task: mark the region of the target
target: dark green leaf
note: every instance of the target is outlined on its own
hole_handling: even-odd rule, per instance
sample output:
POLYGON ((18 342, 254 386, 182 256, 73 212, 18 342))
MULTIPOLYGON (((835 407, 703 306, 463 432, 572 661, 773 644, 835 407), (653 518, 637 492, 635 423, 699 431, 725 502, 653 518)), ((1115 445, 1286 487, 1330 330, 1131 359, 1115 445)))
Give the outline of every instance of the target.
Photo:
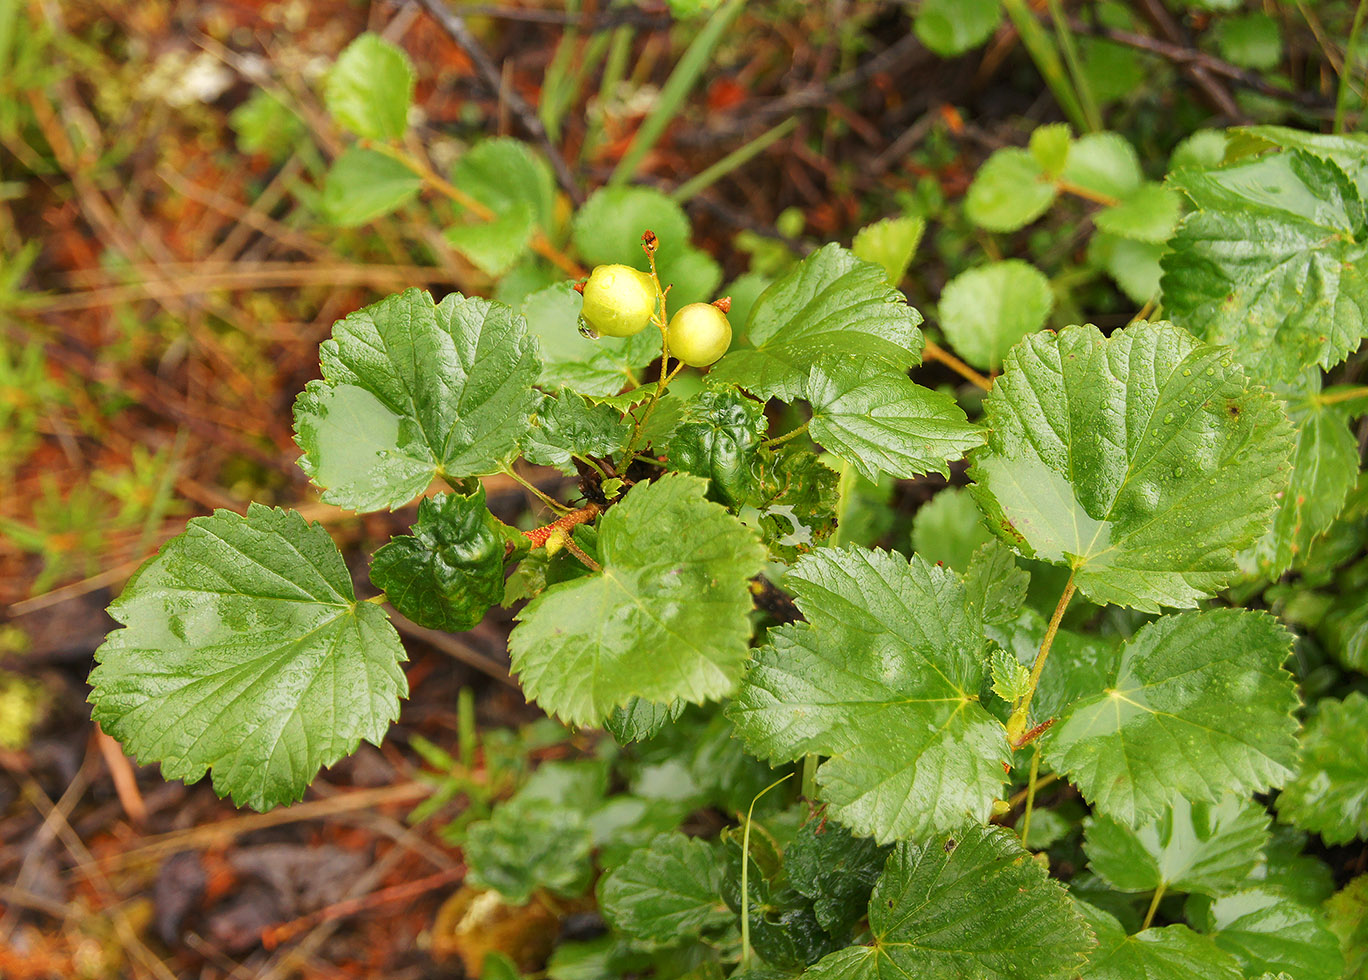
POLYGON ((872 889, 883 870, 890 849, 867 838, 856 837, 836 822, 811 819, 784 850, 783 868, 793 888, 812 902, 814 913, 820 926, 833 936, 847 936, 865 914, 872 889))
POLYGON ((638 940, 658 945, 669 945, 728 925, 734 918, 721 897, 722 864, 720 852, 715 846, 677 832, 657 836, 645 850, 635 852, 630 861, 610 871, 600 880, 597 891, 600 908, 615 928, 638 940))
POLYGON ((624 449, 631 430, 621 411, 604 404, 595 404, 564 387, 557 395, 543 397, 532 428, 523 444, 523 455, 530 462, 553 466, 568 474, 577 473, 572 458, 602 458, 615 455, 624 449))
POLYGON ((474 886, 496 890, 511 904, 522 905, 529 901, 536 890, 543 888, 569 898, 582 894, 590 885, 592 838, 583 816, 577 809, 552 807, 538 800, 515 801, 496 807, 490 819, 471 824, 467 829, 462 846, 468 868, 467 881, 474 886))
POLYGON ((676 700, 666 704, 660 704, 633 697, 625 706, 616 708, 606 722, 605 727, 620 744, 651 739, 661 732, 667 724, 678 719, 685 707, 684 701, 676 700))
POLYGON ((1301 828, 1318 834, 1329 844, 1345 844, 1357 838, 1368 839, 1368 697, 1353 691, 1342 701, 1322 700, 1302 735, 1296 774, 1286 785, 1276 803, 1280 816, 1301 828))
POLYGON ((747 497, 752 485, 756 453, 769 427, 762 404, 733 387, 712 388, 685 403, 667 442, 661 447, 672 469, 710 479, 714 498, 734 507, 747 497))
POLYGON ((1297 980, 1341 980, 1344 963, 1335 937, 1327 928, 1323 914, 1274 891, 1256 888, 1215 899, 1203 914, 1200 927, 1211 935, 1217 945, 1234 956, 1247 976, 1284 971, 1297 980))
POLYGON ((1128 935, 1115 917, 1101 910, 1081 902, 1076 905, 1097 937, 1098 945, 1089 956, 1087 964, 1080 975, 1081 980, 1243 980, 1244 976, 1236 960, 1208 938, 1182 925, 1146 929, 1134 935, 1128 935))

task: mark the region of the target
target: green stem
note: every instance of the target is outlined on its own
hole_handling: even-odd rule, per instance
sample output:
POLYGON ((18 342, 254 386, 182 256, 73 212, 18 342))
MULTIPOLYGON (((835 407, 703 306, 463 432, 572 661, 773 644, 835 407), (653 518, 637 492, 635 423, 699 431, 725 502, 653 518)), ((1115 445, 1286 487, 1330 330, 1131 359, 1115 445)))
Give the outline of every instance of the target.
POLYGON ((1162 898, 1166 890, 1167 885, 1166 881, 1161 880, 1160 885, 1156 888, 1142 924, 1142 931, 1149 928, 1152 923, 1162 898))
POLYGON ((1350 81, 1355 65, 1358 39, 1368 7, 1368 0, 1360 0, 1356 8, 1346 48, 1344 61, 1340 74, 1334 115, 1333 132, 1338 133, 1344 132, 1344 123, 1349 94, 1352 89, 1350 81))
POLYGON ((764 795, 793 776, 790 772, 763 789, 753 799, 748 810, 743 832, 741 882, 741 931, 742 935, 741 968, 742 973, 748 968, 751 956, 749 920, 749 892, 748 888, 749 846, 754 806, 764 795))
POLYGON ((1368 386, 1357 386, 1326 394, 1319 394, 1312 396, 1312 401, 1318 404, 1323 405, 1346 401, 1368 396, 1368 386))
POLYGON ((818 755, 814 753, 809 753, 804 758, 801 787, 800 793, 805 799, 815 800, 816 794, 815 774, 817 770, 819 759, 818 755))
POLYGON ((682 204, 733 170, 744 164, 793 130, 797 124, 797 119, 791 117, 763 133, 725 156, 676 188, 670 196, 677 202, 682 204))
POLYGON ((1075 573, 1071 572, 1067 583, 1050 621, 1030 674, 1028 689, 1015 706, 1007 726, 1008 740, 1015 746, 1016 741, 1029 727, 1029 709, 1047 658, 1065 612, 1075 591, 1075 573))
POLYGON ((548 495, 516 472, 512 465, 504 468, 505 473, 542 501, 549 508, 556 512, 563 514, 572 512, 573 508, 563 504, 548 495))
POLYGON ((767 447, 772 448, 782 444, 805 433, 808 429, 810 421, 803 424, 797 428, 783 435, 768 440, 763 444, 767 447))
POLYGON ((464 685, 459 691, 457 709, 459 756, 462 767, 468 772, 473 770, 478 739, 475 709, 475 697, 473 689, 464 685))
POLYGON ((835 511, 836 529, 832 537, 831 547, 839 547, 847 542, 844 532, 846 525, 845 517, 858 482, 859 474, 848 461, 842 460, 838 485, 838 493, 835 511))
POLYGON ((1038 743, 1034 748, 1028 783, 1021 835, 1022 847, 1029 849, 1028 843, 1039 769, 1040 752, 1038 743))
POLYGON ((1090 130, 1090 124, 1052 41, 1025 0, 1003 0, 1003 6, 1017 30, 1026 49, 1063 110, 1075 127, 1081 131, 1090 130))
POLYGON ((650 276, 655 287, 658 300, 658 311, 654 320, 661 333, 662 345, 660 377, 655 390, 651 395, 644 411, 633 428, 633 432, 617 470, 624 474, 635 457, 640 438, 657 404, 671 381, 682 371, 684 365, 681 361, 672 372, 667 373, 669 354, 667 301, 666 290, 662 288, 657 271, 655 257, 656 244, 646 247, 650 270, 650 276))

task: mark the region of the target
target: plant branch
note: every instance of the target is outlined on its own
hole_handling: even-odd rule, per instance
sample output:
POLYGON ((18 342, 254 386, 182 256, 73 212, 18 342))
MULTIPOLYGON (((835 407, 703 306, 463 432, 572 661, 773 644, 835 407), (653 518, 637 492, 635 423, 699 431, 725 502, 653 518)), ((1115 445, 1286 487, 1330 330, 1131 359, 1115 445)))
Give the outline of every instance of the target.
POLYGON ((939 362, 984 391, 991 391, 992 387, 991 379, 983 375, 949 352, 927 338, 924 342, 924 348, 923 352, 928 358, 939 362))
POLYGON ((1034 800, 1037 787, 1037 780, 1039 771, 1040 753, 1039 746, 1035 745, 1033 754, 1026 793, 1026 804, 1023 819, 1021 835, 1022 846, 1029 850, 1028 840, 1034 805, 1034 800))
POLYGON ((1142 924, 1142 930, 1150 928, 1162 898, 1166 892, 1167 883, 1161 880, 1160 884, 1156 888, 1142 924))
POLYGON ((544 547, 548 539, 558 532, 568 532, 576 526, 591 521, 603 511, 597 504, 591 503, 583 507, 564 515, 548 525, 521 532, 531 543, 534 548, 544 547))
POLYGON ((764 445, 769 448, 773 448, 789 441, 807 432, 811 420, 805 422, 800 426, 784 434, 765 441, 764 445))
POLYGON ((1050 621, 1030 674, 1028 689, 1015 706, 1007 726, 1008 741, 1015 748, 1024 743, 1023 736, 1030 734, 1027 730, 1030 707, 1053 642, 1065 612, 1076 589, 1075 573, 1071 573, 1067 583, 1050 621))
POLYGON ((517 473, 513 467, 509 466, 503 471, 514 480, 538 498, 548 507, 557 513, 566 514, 572 509, 551 497, 524 477, 517 473))

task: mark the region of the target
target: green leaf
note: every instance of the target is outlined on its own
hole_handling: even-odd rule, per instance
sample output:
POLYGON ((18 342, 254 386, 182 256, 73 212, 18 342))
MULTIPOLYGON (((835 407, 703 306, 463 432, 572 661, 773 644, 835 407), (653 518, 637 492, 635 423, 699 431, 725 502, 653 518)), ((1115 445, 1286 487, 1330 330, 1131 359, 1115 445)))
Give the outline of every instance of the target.
POLYGON ((1055 182, 1028 150, 1010 147, 995 151, 978 170, 965 198, 965 213, 971 222, 992 231, 1007 232, 1019 229, 1040 217, 1055 200, 1056 188, 1055 182))
POLYGON ((946 487, 919 508, 913 516, 911 542, 913 552, 932 564, 942 563, 961 573, 966 571, 975 552, 979 547, 995 539, 983 523, 983 515, 970 492, 962 487, 946 487))
POLYGON ((592 836, 582 813, 574 808, 549 805, 544 801, 533 799, 514 799, 496 807, 489 820, 473 823, 467 829, 461 846, 468 867, 467 882, 481 888, 493 889, 514 905, 525 905, 539 888, 545 888, 561 896, 572 897, 583 894, 590 884, 592 872, 592 836))
POLYGON ((1000 649, 994 649, 990 659, 990 667, 992 688, 997 697, 1010 704, 1015 702, 1030 690, 1030 669, 1014 656, 1000 649))
POLYGON ((392 141, 402 138, 407 129, 407 118, 415 87, 415 73, 405 53, 376 34, 365 32, 347 46, 329 71, 324 88, 324 102, 328 111, 341 126, 360 137, 382 141, 392 141))
POLYGON ((643 270, 648 267, 642 245, 642 236, 648 230, 654 231, 659 242, 658 260, 677 254, 689 244, 689 221, 682 208, 665 194, 652 188, 616 186, 597 190, 575 214, 572 235, 574 245, 587 264, 626 264, 643 270))
POLYGON ((1218 50, 1225 59, 1242 67, 1259 70, 1268 70, 1276 68, 1282 60, 1282 36, 1277 21, 1262 12, 1222 19, 1215 30, 1218 50))
POLYGON ((664 703, 678 698, 694 704, 730 694, 747 658, 750 629, 745 616, 752 606, 747 580, 760 571, 766 555, 755 535, 719 506, 704 500, 705 481, 685 475, 667 475, 649 484, 637 484, 600 520, 598 542, 603 571, 550 587, 520 612, 509 642, 513 667, 529 697, 570 725, 598 725, 633 697, 664 703))
POLYGON ((984 43, 998 26, 1002 16, 1000 0, 924 0, 917 10, 913 26, 915 34, 930 51, 943 57, 955 57, 984 43))
POLYGON ((750 347, 735 345, 709 372, 713 382, 730 382, 762 397, 776 397, 789 402, 800 396, 813 365, 820 359, 836 355, 866 356, 871 367, 883 360, 880 371, 903 370, 920 363, 922 315, 906 304, 903 294, 888 285, 883 269, 836 245, 828 245, 811 254, 771 285, 754 303, 746 330, 750 347))
POLYGON ((974 453, 972 472, 991 525, 1025 555, 1073 567, 1076 585, 1093 600, 1155 612, 1160 605, 1191 606, 1232 579, 1239 569, 1234 555, 1266 531, 1276 492, 1285 487, 1292 433, 1281 406, 1264 391, 1251 387, 1225 349, 1202 345, 1171 324, 1140 321, 1104 339, 1096 327, 1068 327, 1058 334, 1029 335, 1013 350, 984 405, 989 434, 987 449, 974 453))
POLYGON ((500 276, 526 254, 528 244, 536 226, 535 216, 531 205, 520 200, 492 220, 450 226, 445 233, 446 240, 480 270, 491 276, 500 276))
POLYGON ((986 667, 986 644, 977 615, 958 577, 915 556, 910 563, 889 552, 826 549, 802 558, 784 581, 808 621, 770 629, 769 645, 757 651, 741 688, 728 712, 751 751, 775 765, 813 753, 830 757, 817 769, 817 780, 832 817, 879 842, 937 832, 963 823, 966 814, 985 821, 1005 779, 1002 764, 1008 757, 1003 726, 977 702, 986 667))
POLYGON ((1138 156, 1132 145, 1120 134, 1112 132, 1087 133, 1077 139, 1071 147, 1062 178, 1066 184, 1093 194, 1120 200, 1125 198, 1140 188, 1143 178, 1138 156))
POLYGON ((890 848, 878 845, 868 838, 856 837, 837 823, 815 819, 809 820, 783 851, 783 871, 796 891, 811 901, 816 922, 832 936, 847 935, 865 915, 871 892, 884 868, 890 848))
POLYGON ((447 494, 420 500, 413 536, 397 536, 374 553, 370 579, 401 614, 423 627, 454 632, 473 629, 483 618, 489 607, 499 602, 504 594, 505 539, 500 523, 487 511, 483 486, 472 495, 447 494))
POLYGON ((1318 905, 1330 897, 1334 890, 1333 876, 1328 864, 1311 855, 1303 853, 1309 835, 1285 824, 1274 826, 1271 838, 1264 848, 1261 861, 1249 876, 1249 885, 1261 885, 1279 891, 1307 905, 1318 905))
POLYGON ((1227 793, 1218 803, 1190 803, 1180 795, 1158 816, 1134 828, 1103 815, 1094 815, 1087 824, 1084 847, 1092 870, 1116 890, 1124 892, 1152 892, 1159 888, 1187 893, 1200 893, 1214 896, 1237 890, 1247 879, 1260 859, 1260 851, 1268 839, 1268 815, 1263 807, 1227 793))
POLYGON ((969 422, 951 395, 915 384, 901 371, 889 370, 882 360, 853 357, 844 358, 828 357, 813 367, 802 392, 813 408, 808 431, 814 441, 847 462, 868 479, 876 481, 881 473, 907 479, 933 471, 949 476, 948 461, 961 458, 967 450, 983 443, 983 430, 969 422))
POLYGON ((240 105, 229 114, 229 121, 237 135, 237 145, 244 153, 264 153, 274 162, 281 163, 293 153, 306 133, 305 125, 298 115, 273 94, 259 87, 240 105))
POLYGON ((1271 615, 1247 610, 1224 609, 1165 616, 1141 628, 1115 652, 1106 674, 1106 687, 1070 705, 1040 741, 1046 762, 1070 779, 1099 811, 1130 825, 1158 815, 1176 792, 1194 801, 1217 802, 1223 790, 1251 794, 1282 783, 1293 772, 1297 695, 1290 675, 1281 666, 1290 652, 1291 636, 1271 615))
POLYGON ((659 704, 633 697, 626 705, 615 709, 605 723, 605 727, 621 745, 651 739, 661 732, 667 724, 678 719, 686 706, 683 701, 675 700, 667 704, 659 704))
POLYGON ((902 843, 894 850, 869 902, 869 925, 875 941, 870 945, 852 946, 825 957, 803 975, 811 980, 870 980, 898 976, 927 980, 1020 980, 1063 980, 1076 976, 1094 939, 1062 886, 1054 880, 1022 850, 1012 833, 1003 828, 971 826, 960 832, 942 834, 924 844, 902 843))
POLYGON ((345 151, 334 161, 325 178, 320 204, 323 215, 333 224, 342 227, 355 227, 390 213, 416 197, 422 183, 421 178, 403 164, 385 155, 370 149, 352 148, 345 151))
POLYGON ((1105 271, 1117 284, 1125 295, 1138 305, 1147 304, 1159 296, 1162 276, 1161 259, 1167 250, 1167 246, 1118 237, 1099 231, 1093 235, 1088 244, 1087 257, 1090 264, 1105 271))
POLYGON ((752 473, 758 449, 768 428, 763 405, 733 387, 706 390, 686 403, 676 425, 662 448, 672 469, 710 479, 713 498, 735 507, 745 499, 753 481, 752 473))
POLYGON ((1052 178, 1057 178, 1063 173, 1073 141, 1072 133, 1068 124, 1060 122, 1039 126, 1032 132, 1029 143, 1029 150, 1044 172, 1052 178))
POLYGON ((399 664, 407 659, 396 633, 378 606, 357 602, 346 566, 324 526, 307 523, 298 513, 252 504, 245 517, 223 510, 195 519, 141 568, 109 611, 124 628, 112 632, 97 652, 90 680, 94 719, 143 763, 161 762, 164 777, 194 782, 210 772, 215 792, 258 810, 298 800, 318 771, 354 751, 362 738, 379 745, 408 688, 399 664))
POLYGON ((507 215, 519 210, 529 210, 531 223, 547 230, 553 225, 556 187, 549 165, 522 141, 509 138, 489 138, 479 142, 458 159, 452 170, 451 181, 454 186, 498 215, 507 215))
POLYGON ((1170 187, 1152 182, 1146 182, 1125 196, 1117 205, 1105 209, 1095 214, 1094 221, 1098 229, 1121 237, 1154 244, 1163 244, 1171 237, 1180 217, 1182 202, 1178 193, 1170 187))
POLYGON ((864 261, 872 262, 884 268, 887 282, 896 287, 903 279, 925 231, 925 219, 918 216, 902 216, 882 220, 861 228, 854 237, 851 250, 856 257, 864 261))
POLYGON ((1330 929, 1337 936, 1347 964, 1344 980, 1368 980, 1368 875, 1359 875, 1326 902, 1325 907, 1330 929))
POLYGON ((657 945, 672 945, 681 939, 724 927, 734 920, 721 896, 722 858, 715 845, 676 832, 657 836, 646 849, 634 853, 630 862, 613 869, 600 880, 597 891, 600 908, 615 928, 635 939, 657 945))
POLYGON ((523 455, 529 462, 553 466, 570 475, 577 473, 571 458, 603 458, 614 455, 624 449, 631 430, 621 411, 608 405, 593 403, 564 387, 556 396, 545 396, 538 408, 534 424, 523 444, 523 455))
POLYGON ((1313 541, 1331 526, 1353 488, 1359 472, 1359 446, 1341 405, 1323 403, 1318 397, 1319 375, 1316 371, 1315 392, 1289 402, 1289 414, 1296 432, 1289 486, 1280 496, 1272 528, 1240 557, 1241 565, 1251 573, 1256 571, 1271 579, 1276 578, 1307 554, 1313 541))
POLYGON ((959 274, 944 287, 939 306, 941 325, 951 345, 970 364, 982 370, 995 371, 1000 369, 1004 355, 1023 337, 1044 327, 1054 304, 1049 281, 1037 268, 1021 260, 1010 259, 981 266, 959 274))
POLYGON ((1245 160, 1211 171, 1179 171, 1169 182, 1189 197, 1196 209, 1183 220, 1164 260, 1164 307, 1176 321, 1208 341, 1233 345, 1241 362, 1263 377, 1291 382, 1310 364, 1331 368, 1358 346, 1368 329, 1368 220, 1358 190, 1335 162, 1294 151, 1245 160))
POLYGON ((1194 167, 1205 169, 1217 167, 1224 161, 1229 137, 1225 130, 1213 129, 1200 129, 1183 139, 1173 150, 1170 157, 1168 170, 1172 171, 1194 167))
POLYGON ((1280 816, 1298 827, 1319 834, 1328 844, 1346 844, 1357 838, 1368 840, 1368 738, 1368 698, 1356 690, 1341 701, 1326 699, 1319 702, 1316 713, 1302 734, 1296 775, 1286 784, 1276 803, 1280 816))
MULTIPOLYGON (((1300 150, 1315 157, 1331 160, 1345 172, 1355 184, 1362 199, 1368 192, 1368 135, 1361 133, 1324 134, 1280 126, 1265 125, 1242 127, 1228 131, 1229 151, 1225 158, 1232 161, 1274 148, 1300 150)), ((1222 161, 1219 157, 1211 166, 1219 165, 1222 161)))
POLYGON ((999 541, 993 540, 978 548, 971 556, 965 576, 967 599, 985 624, 1003 623, 1015 619, 1021 611, 1026 599, 1030 576, 1026 571, 1018 567, 1011 551, 999 541))
POLYGON ((496 472, 516 451, 518 441, 528 429, 539 365, 522 317, 500 303, 452 294, 435 306, 427 292, 410 288, 352 314, 334 325, 332 337, 320 346, 323 380, 310 382, 295 404, 295 438, 304 452, 299 465, 323 491, 323 501, 362 512, 402 506, 423 491, 435 476, 457 479, 496 472))
POLYGON ((1244 976, 1235 959, 1206 937, 1182 925, 1146 929, 1134 935, 1128 935, 1115 916, 1080 901, 1077 907, 1096 936, 1098 944, 1080 975, 1081 980, 1243 980, 1244 976))
POLYGON ((528 295, 520 307, 530 333, 536 341, 542 366, 538 383, 544 387, 567 386, 582 394, 596 397, 615 395, 625 387, 636 387, 639 371, 661 355, 661 339, 658 330, 648 329, 630 338, 603 337, 593 341, 579 332, 579 322, 582 298, 569 283, 559 283, 528 295))
POLYGON ((1322 914, 1274 891, 1256 888, 1215 899, 1201 917, 1200 927, 1211 935, 1217 945, 1233 955, 1247 976, 1284 971, 1297 980, 1341 980, 1344 963, 1335 937, 1327 928, 1322 914))

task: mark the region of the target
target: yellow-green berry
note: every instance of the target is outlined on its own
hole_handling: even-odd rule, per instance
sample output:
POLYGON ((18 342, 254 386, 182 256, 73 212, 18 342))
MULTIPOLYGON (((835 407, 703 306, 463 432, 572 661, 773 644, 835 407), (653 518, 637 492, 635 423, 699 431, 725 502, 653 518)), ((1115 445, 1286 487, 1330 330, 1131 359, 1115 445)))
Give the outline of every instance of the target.
POLYGON ((668 343, 670 354, 689 366, 702 367, 710 365, 726 353, 731 341, 732 331, 727 316, 713 304, 695 303, 684 306, 673 315, 668 327, 668 343))
POLYGON ((583 304, 581 314, 587 324, 601 336, 628 337, 639 333, 651 320, 656 308, 656 291, 652 278, 630 266, 614 264, 595 267, 583 289, 583 304))

